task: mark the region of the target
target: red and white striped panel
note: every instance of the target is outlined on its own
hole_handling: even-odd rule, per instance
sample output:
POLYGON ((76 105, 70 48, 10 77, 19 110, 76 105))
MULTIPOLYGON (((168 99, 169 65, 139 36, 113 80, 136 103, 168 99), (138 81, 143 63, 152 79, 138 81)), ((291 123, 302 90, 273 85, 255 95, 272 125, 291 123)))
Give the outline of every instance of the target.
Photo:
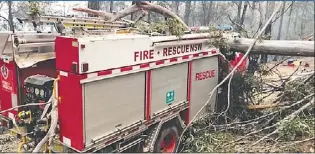
POLYGON ((82 78, 81 83, 92 82, 90 81, 105 79, 103 78, 108 78, 121 75, 143 71, 155 68, 157 68, 171 65, 186 62, 195 59, 203 58, 204 57, 208 57, 220 54, 217 50, 213 50, 211 51, 207 51, 195 54, 187 55, 184 56, 167 59, 152 62, 140 64, 138 65, 121 67, 119 68, 106 70, 93 73, 87 74, 82 78))

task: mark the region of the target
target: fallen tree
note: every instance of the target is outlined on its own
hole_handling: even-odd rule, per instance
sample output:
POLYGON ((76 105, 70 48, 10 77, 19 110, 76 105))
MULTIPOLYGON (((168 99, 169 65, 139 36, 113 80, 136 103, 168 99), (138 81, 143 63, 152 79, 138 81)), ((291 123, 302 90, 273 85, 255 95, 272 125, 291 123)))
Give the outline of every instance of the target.
MULTIPOLYGON (((251 53, 258 54, 280 55, 287 56, 303 56, 314 57, 314 41, 307 41, 285 40, 264 40, 256 42, 254 47, 252 48, 251 53)), ((186 30, 190 31, 190 28, 186 25, 182 19, 181 19, 175 14, 169 10, 161 6, 148 2, 141 1, 143 2, 138 2, 130 7, 116 13, 109 13, 90 9, 86 8, 73 8, 73 10, 90 14, 96 15, 101 17, 108 21, 115 21, 123 18, 133 13, 141 11, 141 12, 148 11, 152 11, 160 14, 166 17, 172 18, 179 22, 179 23, 183 25, 186 30)), ((225 41, 230 48, 235 51, 242 51, 240 52, 246 51, 249 47, 254 41, 254 39, 228 37, 225 41)), ((142 13, 136 21, 144 17, 145 13, 142 13)), ((233 35, 232 33, 227 35, 233 35)))
MULTIPOLYGON (((264 40, 261 42, 256 42, 255 46, 252 48, 251 53, 260 54, 276 55, 291 56, 299 56, 314 57, 314 42, 312 41, 306 41, 286 40, 264 40)), ((250 45, 254 41, 253 39, 239 38, 235 40, 231 39, 227 41, 227 43, 232 50, 241 51, 246 51, 250 45)))

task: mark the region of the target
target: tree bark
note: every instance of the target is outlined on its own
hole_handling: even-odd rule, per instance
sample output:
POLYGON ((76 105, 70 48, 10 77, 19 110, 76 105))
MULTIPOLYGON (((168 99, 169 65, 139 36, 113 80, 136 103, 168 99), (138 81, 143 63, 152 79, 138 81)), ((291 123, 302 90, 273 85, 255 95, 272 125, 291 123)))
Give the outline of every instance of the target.
POLYGON ((12 1, 9 1, 7 2, 8 6, 8 19, 9 23, 8 23, 10 28, 10 32, 11 30, 14 34, 14 26, 13 22, 12 7, 12 1))
MULTIPOLYGON (((277 40, 280 40, 281 39, 281 35, 283 22, 284 14, 285 6, 286 2, 284 2, 282 7, 281 11, 280 15, 281 14, 279 27, 278 31, 277 40)), ((273 61, 277 61, 278 59, 278 55, 276 55, 275 57, 274 55, 273 61)))
MULTIPOLYGON (((147 14, 148 18, 147 19, 149 20, 147 20, 149 24, 151 21, 151 12, 149 10, 147 14)), ((149 1, 150 4, 152 1, 149 1)))
POLYGON ((284 14, 285 6, 286 2, 284 2, 281 10, 281 14, 282 14, 280 18, 279 30, 278 31, 277 40, 280 40, 281 39, 281 35, 283 22, 284 14))
MULTIPOLYGON (((134 13, 131 13, 131 20, 134 20, 134 13)), ((136 1, 132 1, 132 6, 136 4, 136 1)))
POLYGON ((244 22, 247 9, 248 5, 249 4, 245 3, 243 9, 242 15, 240 21, 239 25, 240 23, 240 26, 243 26, 244 22))
MULTIPOLYGON (((94 10, 100 10, 100 1, 88 1, 88 8, 94 10)), ((97 17, 97 15, 89 14, 90 17, 97 17)))
POLYGON ((190 15, 191 9, 191 1, 186 1, 185 8, 184 21, 188 26, 189 24, 190 15))
MULTIPOLYGON (((257 42, 256 43, 252 50, 251 49, 251 53, 256 54, 276 55, 289 56, 297 56, 314 57, 314 42, 312 41, 303 41, 283 40, 263 40, 262 44, 257 42)), ((227 43, 230 47, 232 50, 239 51, 246 51, 250 45, 254 40, 253 39, 239 38, 241 39, 237 39, 237 43, 233 42, 233 40, 228 40, 227 43)))
POLYGON ((174 13, 177 15, 179 15, 179 9, 180 1, 175 1, 174 4, 174 13))
POLYGON ((289 18, 287 26, 288 27, 286 31, 286 40, 290 39, 290 31, 289 33, 291 20, 292 17, 291 17, 293 9, 294 2, 292 2, 292 6, 291 6, 289 14, 289 18))
POLYGON ((110 8, 109 9, 110 13, 113 13, 113 6, 114 8, 113 4, 114 6, 114 1, 110 1, 110 8))
POLYGON ((305 12, 306 14, 305 7, 302 12, 302 17, 301 15, 302 20, 301 18, 300 31, 300 38, 298 39, 302 39, 304 37, 305 23, 305 12))

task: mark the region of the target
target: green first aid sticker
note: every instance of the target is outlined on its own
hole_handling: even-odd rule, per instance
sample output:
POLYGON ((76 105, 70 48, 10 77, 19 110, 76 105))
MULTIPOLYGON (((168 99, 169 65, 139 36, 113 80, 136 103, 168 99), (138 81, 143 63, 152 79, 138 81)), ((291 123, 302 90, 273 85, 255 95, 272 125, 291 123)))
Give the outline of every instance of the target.
POLYGON ((166 93, 166 103, 167 105, 171 104, 174 100, 174 96, 175 94, 174 90, 172 91, 170 91, 166 93))

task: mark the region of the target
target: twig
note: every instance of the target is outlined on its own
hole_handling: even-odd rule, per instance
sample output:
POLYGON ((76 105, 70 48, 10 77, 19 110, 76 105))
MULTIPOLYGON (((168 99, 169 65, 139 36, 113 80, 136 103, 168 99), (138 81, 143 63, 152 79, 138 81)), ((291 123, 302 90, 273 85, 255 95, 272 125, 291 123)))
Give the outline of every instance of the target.
MULTIPOLYGON (((315 94, 311 94, 306 96, 301 100, 296 102, 296 103, 289 105, 291 106, 286 106, 282 108, 281 109, 276 111, 259 117, 254 119, 242 122, 239 122, 226 125, 227 126, 229 126, 237 124, 241 124, 253 122, 261 119, 275 114, 284 110, 292 107, 302 103, 303 102, 307 99, 315 95, 315 94)), ((273 127, 277 125, 275 123, 274 125, 267 127, 263 129, 258 130, 245 135, 242 137, 230 143, 233 143, 241 140, 250 135, 252 135, 258 133, 262 131, 273 127)))
MULTIPOLYGON (((216 90, 232 75, 245 59, 248 55, 253 47, 257 41, 259 37, 260 37, 267 27, 268 25, 276 14, 280 9, 283 3, 284 2, 280 2, 280 3, 277 9, 275 10, 262 29, 254 40, 253 42, 249 47, 245 54, 238 63, 228 75, 215 87, 214 88, 210 93, 210 95, 207 101, 202 107, 196 114, 188 124, 185 128, 181 134, 180 138, 179 139, 179 143, 178 143, 179 145, 181 141, 184 133, 189 127, 191 124, 196 118, 199 114, 209 103, 211 99, 211 98, 216 90)), ((178 151, 178 147, 177 146, 176 151, 178 151)))
POLYGON ((281 86, 284 86, 286 82, 288 82, 293 75, 298 71, 301 65, 301 63, 295 70, 292 74, 290 74, 288 78, 285 80, 281 86))
POLYGON ((299 141, 296 141, 290 144, 286 145, 280 147, 280 149, 290 146, 301 143, 306 142, 311 140, 315 140, 315 137, 310 138, 299 141))
POLYGON ((286 58, 279 62, 269 69, 266 71, 269 72, 270 71, 284 62, 289 59, 293 57, 291 56, 287 58, 286 58))
POLYGON ((232 79, 234 75, 234 73, 233 73, 230 78, 228 84, 228 104, 226 110, 223 112, 225 113, 229 110, 230 104, 230 97, 231 89, 231 85, 232 79))
POLYGON ((282 16, 288 11, 291 6, 292 8, 292 6, 294 2, 293 0, 289 6, 288 6, 284 12, 274 19, 271 23, 273 23, 282 16))
POLYGON ((314 72, 312 75, 311 75, 303 81, 304 84, 308 82, 315 74, 314 72))
MULTIPOLYGON (((306 104, 299 109, 294 112, 288 116, 286 117, 282 120, 276 123, 275 125, 281 124, 283 122, 290 121, 295 118, 295 117, 305 109, 314 103, 314 97, 310 102, 306 104)), ((265 136, 260 139, 251 145, 252 146, 253 146, 257 144, 267 138, 277 133, 278 133, 279 129, 277 127, 277 129, 265 136)))

